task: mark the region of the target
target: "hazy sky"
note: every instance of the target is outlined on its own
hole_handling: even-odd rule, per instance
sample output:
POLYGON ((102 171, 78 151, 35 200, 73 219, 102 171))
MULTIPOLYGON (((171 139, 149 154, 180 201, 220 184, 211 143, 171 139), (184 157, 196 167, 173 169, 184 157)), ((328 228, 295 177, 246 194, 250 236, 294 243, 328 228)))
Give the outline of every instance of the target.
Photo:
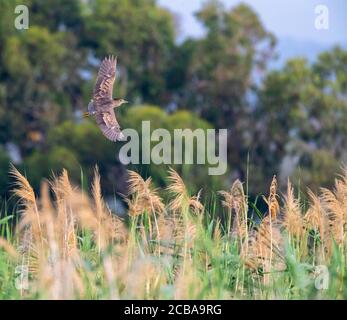
MULTIPOLYGON (((347 44, 347 0, 254 0, 244 0, 243 2, 250 5, 259 15, 261 20, 267 28, 275 34, 279 38, 292 38, 301 41, 306 41, 318 43, 325 45, 331 45, 337 43, 347 44), (314 11, 315 7, 320 4, 326 5, 329 10, 329 30, 315 30, 314 23, 316 15, 314 11)), ((180 22, 181 28, 179 36, 181 39, 187 36, 198 36, 202 34, 203 30, 200 24, 194 19, 193 12, 198 10, 205 1, 203 0, 159 0, 160 4, 180 16, 180 22)), ((238 0, 222 0, 228 9, 241 2, 238 0)))

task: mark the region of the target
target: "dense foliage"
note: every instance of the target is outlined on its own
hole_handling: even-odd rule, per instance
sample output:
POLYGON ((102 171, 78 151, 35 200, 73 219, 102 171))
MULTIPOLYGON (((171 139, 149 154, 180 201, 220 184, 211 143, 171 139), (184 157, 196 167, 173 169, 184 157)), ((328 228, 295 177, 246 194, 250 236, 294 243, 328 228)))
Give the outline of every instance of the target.
MULTIPOLYGON (((275 38, 262 24, 257 15, 251 8, 243 4, 228 10, 218 1, 207 1, 195 15, 207 31, 201 39, 188 39, 178 45, 176 41, 176 20, 170 12, 158 6, 155 0, 80 1, 34 0, 16 1, 0 0, 0 138, 1 194, 5 195, 7 188, 8 159, 23 167, 37 190, 41 178, 63 167, 68 168, 74 181, 81 179, 81 172, 90 173, 96 163, 100 166, 105 193, 112 194, 115 190, 124 192, 126 176, 125 167, 120 164, 116 157, 119 146, 105 141, 93 122, 81 121, 81 112, 85 110, 90 97, 100 59, 109 54, 119 55, 119 69, 115 95, 127 98, 132 103, 118 112, 123 127, 137 128, 140 119, 152 120, 157 127, 161 118, 163 128, 228 128, 228 173, 217 179, 206 176, 204 168, 176 167, 195 191, 204 185, 216 189, 234 178, 246 179, 254 195, 258 194, 270 181, 272 174, 278 174, 280 184, 284 185, 288 176, 294 177, 294 182, 314 188, 321 185, 331 186, 333 174, 346 158, 345 122, 347 115, 347 52, 339 48, 321 54, 313 65, 302 59, 292 59, 281 69, 269 72, 266 67, 275 49, 275 38), (15 4, 27 4, 30 15, 30 26, 28 30, 16 30, 13 25, 15 4), (150 108, 140 106, 147 103, 160 107, 150 108)), ((141 172, 152 175, 156 185, 163 185, 163 174, 167 167, 136 167, 141 172)))

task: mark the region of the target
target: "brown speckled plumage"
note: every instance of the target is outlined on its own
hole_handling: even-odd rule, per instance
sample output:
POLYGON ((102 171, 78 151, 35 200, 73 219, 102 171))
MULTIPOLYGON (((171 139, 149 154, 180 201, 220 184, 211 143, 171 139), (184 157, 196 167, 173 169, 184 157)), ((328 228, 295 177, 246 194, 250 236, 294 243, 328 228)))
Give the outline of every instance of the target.
POLYGON ((117 59, 116 57, 110 56, 103 60, 99 70, 93 93, 93 97, 88 106, 88 115, 95 115, 97 124, 106 138, 112 141, 120 141, 124 140, 124 136, 121 130, 115 115, 114 108, 118 107, 127 101, 120 99, 113 99, 112 96, 114 82, 115 84, 117 59))

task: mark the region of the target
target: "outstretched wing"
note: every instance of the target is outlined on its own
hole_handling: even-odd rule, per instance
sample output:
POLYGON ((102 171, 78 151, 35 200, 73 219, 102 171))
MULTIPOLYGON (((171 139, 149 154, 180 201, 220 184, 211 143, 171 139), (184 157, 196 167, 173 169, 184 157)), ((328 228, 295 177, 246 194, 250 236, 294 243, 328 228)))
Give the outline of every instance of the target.
POLYGON ((113 87, 115 80, 116 76, 116 72, 117 58, 112 56, 108 57, 103 60, 99 70, 93 94, 93 98, 95 106, 97 112, 100 111, 106 110, 110 108, 112 104, 112 97, 113 87))
POLYGON ((121 131, 120 127, 118 123, 113 109, 106 112, 97 113, 96 116, 96 121, 102 132, 106 138, 112 141, 124 141, 125 137, 121 131))

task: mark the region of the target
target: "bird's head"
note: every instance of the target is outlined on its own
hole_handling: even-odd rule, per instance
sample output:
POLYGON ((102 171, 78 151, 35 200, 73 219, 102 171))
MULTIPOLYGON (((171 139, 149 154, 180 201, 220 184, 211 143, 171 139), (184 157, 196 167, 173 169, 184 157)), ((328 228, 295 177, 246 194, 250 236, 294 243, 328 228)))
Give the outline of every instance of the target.
POLYGON ((118 107, 123 104, 128 103, 128 102, 127 100, 115 98, 116 99, 113 99, 115 107, 118 107))

